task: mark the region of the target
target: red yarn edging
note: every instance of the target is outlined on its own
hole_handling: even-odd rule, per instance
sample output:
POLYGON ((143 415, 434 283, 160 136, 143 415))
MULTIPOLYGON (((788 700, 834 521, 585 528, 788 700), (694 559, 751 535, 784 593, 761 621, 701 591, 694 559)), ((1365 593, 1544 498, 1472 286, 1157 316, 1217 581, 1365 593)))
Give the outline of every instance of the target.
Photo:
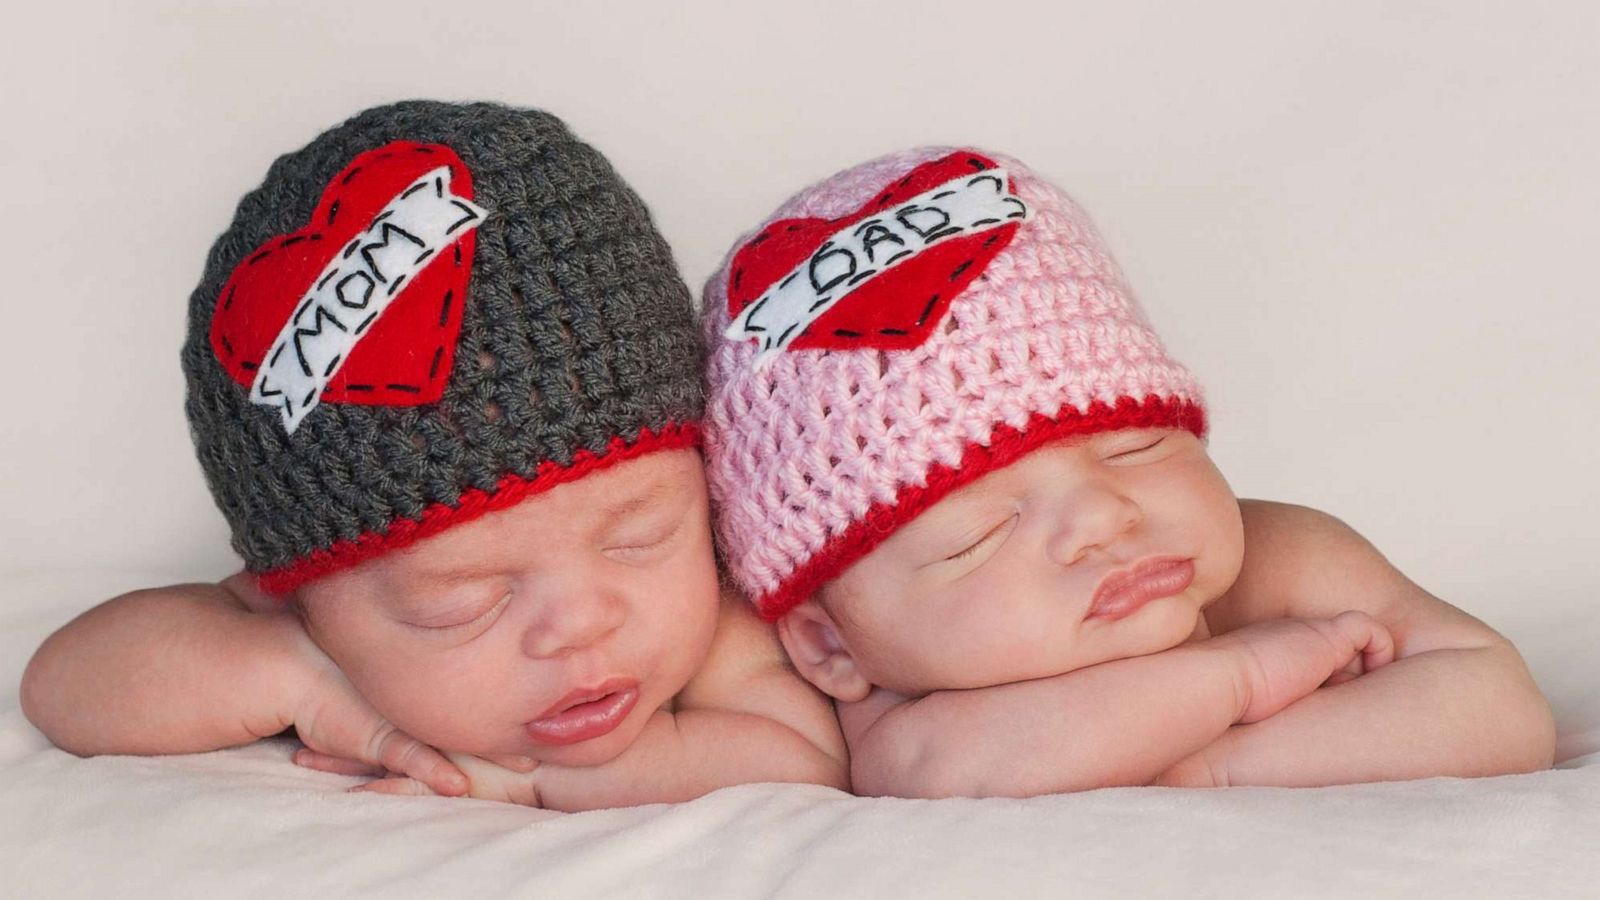
POLYGON ((400 548, 454 526, 477 519, 487 512, 503 509, 560 484, 571 482, 613 465, 657 451, 692 447, 701 444, 701 430, 697 423, 672 423, 655 432, 646 427, 631 444, 620 437, 614 438, 600 454, 579 450, 572 463, 564 467, 549 461, 538 466, 530 479, 515 475, 502 476, 492 493, 476 488, 464 491, 454 507, 439 502, 426 508, 418 519, 401 518, 392 521, 384 532, 366 532, 354 540, 339 540, 327 549, 319 549, 286 566, 254 575, 262 591, 274 597, 285 595, 305 583, 400 548))
POLYGON ((996 426, 987 444, 969 443, 955 468, 936 463, 929 471, 926 486, 901 488, 892 502, 877 503, 786 578, 777 590, 759 598, 756 605, 763 620, 774 622, 883 542, 886 538, 953 491, 990 472, 1001 469, 1047 443, 1075 436, 1132 427, 1183 427, 1203 439, 1207 426, 1204 409, 1194 402, 1150 395, 1142 402, 1129 397, 1118 398, 1115 408, 1097 400, 1083 414, 1070 407, 1056 418, 1035 412, 1021 430, 1002 425, 996 426))

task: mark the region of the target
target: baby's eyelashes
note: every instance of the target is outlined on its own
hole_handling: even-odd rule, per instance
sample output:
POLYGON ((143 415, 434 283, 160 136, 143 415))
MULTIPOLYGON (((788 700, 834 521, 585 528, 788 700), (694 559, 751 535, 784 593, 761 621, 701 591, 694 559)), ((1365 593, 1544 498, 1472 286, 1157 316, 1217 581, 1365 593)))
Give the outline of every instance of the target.
POLYGON ((1020 513, 1013 513, 1012 515, 990 528, 976 540, 956 552, 938 561, 942 563, 960 562, 972 560, 980 554, 991 550, 1001 542, 1020 518, 1020 513))

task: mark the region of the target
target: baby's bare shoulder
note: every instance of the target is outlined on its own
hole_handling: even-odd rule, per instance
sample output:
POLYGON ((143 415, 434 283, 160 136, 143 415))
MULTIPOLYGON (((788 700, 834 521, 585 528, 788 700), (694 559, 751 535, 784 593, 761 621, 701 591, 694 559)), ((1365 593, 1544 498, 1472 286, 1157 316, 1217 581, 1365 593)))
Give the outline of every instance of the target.
POLYGON ((724 596, 717 631, 703 667, 675 699, 678 710, 697 708, 749 713, 772 719, 793 729, 825 751, 842 750, 843 743, 831 702, 801 677, 789 663, 773 626, 761 620, 748 603, 736 596, 724 596))
POLYGON ((1328 618, 1348 610, 1367 612, 1394 632, 1398 642, 1415 632, 1412 653, 1434 643, 1435 638, 1453 643, 1498 638, 1488 627, 1421 588, 1391 563, 1369 540, 1336 516, 1307 506, 1263 500, 1241 499, 1240 506, 1244 529, 1244 554, 1242 571, 1232 587, 1205 611, 1213 635, 1264 620, 1282 618, 1328 618))

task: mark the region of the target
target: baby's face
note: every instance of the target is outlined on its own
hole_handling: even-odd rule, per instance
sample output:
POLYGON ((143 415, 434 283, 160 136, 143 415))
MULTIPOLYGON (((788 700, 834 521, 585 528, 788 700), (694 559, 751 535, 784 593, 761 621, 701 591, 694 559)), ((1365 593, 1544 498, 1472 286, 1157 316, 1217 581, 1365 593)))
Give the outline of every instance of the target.
MULTIPOLYGON (((1155 652, 1178 645, 1195 633, 1201 609, 1232 585, 1242 565, 1243 533, 1238 501, 1196 437, 1182 429, 1126 429, 1050 445, 953 493, 902 528, 781 623, 790 652, 819 657, 814 641, 833 639, 861 681, 913 696, 933 690, 980 687, 1056 675, 1101 662, 1155 652), (1132 590, 1118 590, 1119 574, 1137 569, 1159 573, 1132 590)), ((837 667, 823 671, 819 686, 842 699, 859 699, 837 667)))
POLYGON ((302 588, 300 595, 310 633, 374 707, 400 729, 437 748, 480 755, 520 755, 564 765, 594 765, 613 758, 632 743, 653 713, 682 689, 708 652, 717 617, 719 592, 711 543, 706 487, 697 451, 661 451, 605 469, 302 588))

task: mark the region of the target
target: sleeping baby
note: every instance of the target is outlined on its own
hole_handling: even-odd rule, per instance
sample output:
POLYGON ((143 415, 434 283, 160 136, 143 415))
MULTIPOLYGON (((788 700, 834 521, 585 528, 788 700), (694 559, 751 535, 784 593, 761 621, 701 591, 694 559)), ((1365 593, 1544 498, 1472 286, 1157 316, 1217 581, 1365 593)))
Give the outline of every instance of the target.
POLYGON ((857 793, 914 797, 1028 795, 1115 785, 1299 785, 1532 771, 1552 763, 1552 715, 1515 649, 1494 630, 1413 584, 1339 519, 1301 506, 1237 499, 1206 452, 1207 414, 1195 377, 1168 355, 1087 217, 1065 194, 1010 158, 968 150, 913 150, 865 163, 802 191, 735 247, 705 293, 710 350, 706 450, 718 539, 737 583, 778 630, 794 666, 837 704, 857 793))
POLYGON ((781 780, 848 786, 843 741, 827 699, 793 673, 773 633, 743 601, 721 601, 699 445, 702 357, 689 295, 644 206, 601 156, 548 114, 487 104, 412 102, 368 110, 277 161, 215 245, 191 304, 184 358, 190 423, 201 465, 248 570, 219 584, 170 587, 124 595, 82 615, 43 644, 23 677, 26 715, 59 746, 80 754, 197 752, 245 743, 295 728, 301 765, 350 774, 387 771, 441 793, 488 796, 568 810, 688 799, 728 784, 781 780))

